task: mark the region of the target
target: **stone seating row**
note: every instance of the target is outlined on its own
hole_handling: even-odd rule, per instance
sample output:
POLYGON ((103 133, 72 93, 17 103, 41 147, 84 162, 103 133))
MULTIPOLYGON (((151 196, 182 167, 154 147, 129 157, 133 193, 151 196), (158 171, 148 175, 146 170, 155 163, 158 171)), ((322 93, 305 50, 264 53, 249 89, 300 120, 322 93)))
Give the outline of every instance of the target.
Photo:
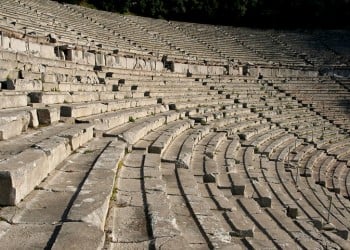
MULTIPOLYGON (((251 166, 251 161, 249 161, 247 162, 246 160, 245 164, 248 164, 247 167, 251 166)), ((342 228, 339 232, 339 234, 343 234, 342 228)), ((251 148, 250 151, 253 152, 253 148, 251 148)), ((248 147, 247 149, 249 149, 248 147)), ((251 152, 250 154, 252 154, 251 152)), ((249 159, 248 157, 247 159, 249 159)))
POLYGON ((36 143, 20 152, 2 157, 1 166, 2 178, 1 182, 4 192, 1 193, 1 205, 14 205, 18 203, 30 192, 61 162, 70 154, 92 138, 93 136, 93 126, 89 124, 83 124, 78 126, 72 126, 66 130, 59 133, 55 136, 43 139, 43 140, 36 143))
MULTIPOLYGON (((328 119, 333 120, 338 120, 335 115, 339 112, 340 115, 345 113, 337 110, 341 109, 344 104, 341 103, 341 99, 349 96, 349 92, 337 82, 330 83, 326 83, 313 81, 304 81, 297 84, 293 82, 289 83, 274 83, 278 88, 300 99, 304 103, 313 105, 315 111, 320 113, 328 119), (330 106, 331 110, 328 110, 330 106), (309 90, 312 89, 312 91, 309 90)), ((345 128, 346 126, 346 119, 345 121, 339 123, 342 127, 344 123, 345 128)), ((340 116, 344 118, 344 115, 340 116)))
MULTIPOLYGON (((180 153, 180 156, 183 158, 179 158, 183 160, 183 162, 188 162, 188 154, 187 156, 184 152, 191 152, 190 148, 194 147, 190 145, 193 145, 193 139, 190 140, 186 140, 187 142, 183 145, 188 145, 182 150, 180 151, 183 151, 183 153, 180 153)), ((180 166, 182 165, 182 162, 177 163, 176 161, 175 160, 175 165, 176 163, 180 166)), ((212 153, 216 151, 211 150, 210 152, 212 153)), ((204 226, 206 224, 202 221, 200 222, 203 223, 204 226)), ((232 115, 235 115, 235 113, 232 113, 232 115)), ((252 242, 255 240, 249 240, 252 242)), ((208 130, 206 131, 209 131, 205 133, 207 133, 210 131, 208 130)), ((195 141, 198 139, 194 139, 195 141)), ((215 144, 213 145, 218 145, 216 144, 215 144)), ((259 233, 256 234, 259 235, 259 233)), ((142 137, 141 135, 140 137, 142 137)), ((262 216, 261 218, 263 218, 262 216)), ((255 244, 257 244, 256 242, 255 244)), ((209 165, 208 166, 209 168, 209 165)))
POLYGON ((139 53, 155 53, 174 54, 179 58, 191 58, 221 60, 225 58, 242 62, 257 62, 293 65, 317 64, 317 60, 313 60, 313 56, 323 63, 336 62, 335 58, 341 58, 325 48, 317 39, 325 40, 325 37, 294 33, 283 31, 282 34, 271 31, 267 34, 261 31, 242 28, 233 28, 199 25, 176 22, 156 21, 138 17, 129 16, 127 17, 115 14, 109 14, 76 6, 59 4, 51 2, 44 2, 36 3, 32 2, 11 4, 11 2, 6 1, 2 3, 8 13, 21 13, 25 10, 22 16, 15 21, 10 23, 14 23, 21 32, 24 27, 30 32, 39 34, 56 33, 60 40, 65 43, 88 44, 102 44, 106 48, 115 49, 117 43, 126 51, 135 51, 139 53), (315 51, 305 45, 310 38, 316 39, 314 46, 322 49, 321 55, 315 55, 315 51), (289 44, 284 35, 290 38, 292 49, 287 45, 289 44), (133 30, 127 37, 121 34, 133 30), (102 36, 108 34, 108 39, 102 40, 102 36), (296 46, 296 37, 301 40, 296 46), (44 20, 50 24, 44 26, 44 20), (157 41, 155 45, 149 41, 157 41), (52 18, 55 12, 57 18, 52 18), (226 37, 225 43, 221 41, 226 37), (31 18, 34 14, 36 19, 31 18))

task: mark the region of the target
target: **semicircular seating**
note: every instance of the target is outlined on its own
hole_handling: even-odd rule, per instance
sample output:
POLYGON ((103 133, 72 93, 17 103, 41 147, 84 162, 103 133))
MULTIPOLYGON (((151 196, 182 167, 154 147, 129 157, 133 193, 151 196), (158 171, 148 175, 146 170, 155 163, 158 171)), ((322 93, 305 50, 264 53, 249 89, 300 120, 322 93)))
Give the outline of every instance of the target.
POLYGON ((10 249, 52 248, 57 249, 179 249, 349 249, 350 210, 349 85, 349 31, 316 31, 260 30, 248 28, 178 22, 105 12, 78 6, 43 0, 3 0, 0 4, 0 243, 10 249))

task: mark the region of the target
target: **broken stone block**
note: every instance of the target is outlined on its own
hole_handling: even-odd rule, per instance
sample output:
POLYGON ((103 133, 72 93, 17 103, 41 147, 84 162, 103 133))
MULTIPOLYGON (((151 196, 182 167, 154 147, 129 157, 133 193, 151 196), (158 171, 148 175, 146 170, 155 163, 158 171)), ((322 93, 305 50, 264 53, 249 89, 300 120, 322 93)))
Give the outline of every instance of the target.
POLYGON ((43 125, 48 125, 56 123, 60 120, 60 111, 58 108, 52 107, 48 108, 38 109, 37 112, 39 123, 43 125))
POLYGON ((12 80, 7 80, 4 84, 6 89, 12 90, 23 91, 41 91, 42 89, 42 84, 41 80, 35 80, 19 79, 16 79, 12 80))
POLYGON ((214 174, 210 173, 209 174, 205 174, 203 177, 203 182, 206 183, 214 183, 216 182, 216 178, 214 174))
POLYGON ((287 209, 287 216, 293 219, 296 219, 298 215, 298 208, 294 207, 292 207, 288 206, 287 209))
POLYGON ((15 205, 21 201, 27 194, 33 190, 36 185, 38 185, 47 174, 47 167, 48 163, 46 154, 40 150, 30 148, 11 158, 0 162, 0 185, 1 189, 0 196, 0 205, 15 205))

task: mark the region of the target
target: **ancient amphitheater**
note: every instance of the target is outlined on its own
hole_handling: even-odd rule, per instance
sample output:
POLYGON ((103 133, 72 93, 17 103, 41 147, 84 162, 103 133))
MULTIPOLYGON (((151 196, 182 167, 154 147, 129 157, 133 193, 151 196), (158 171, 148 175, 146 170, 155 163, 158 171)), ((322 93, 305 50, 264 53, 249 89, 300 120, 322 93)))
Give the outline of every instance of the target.
POLYGON ((0 249, 293 249, 349 249, 350 211, 350 31, 303 31, 263 30, 184 23, 108 13, 44 0, 0 0, 0 249))

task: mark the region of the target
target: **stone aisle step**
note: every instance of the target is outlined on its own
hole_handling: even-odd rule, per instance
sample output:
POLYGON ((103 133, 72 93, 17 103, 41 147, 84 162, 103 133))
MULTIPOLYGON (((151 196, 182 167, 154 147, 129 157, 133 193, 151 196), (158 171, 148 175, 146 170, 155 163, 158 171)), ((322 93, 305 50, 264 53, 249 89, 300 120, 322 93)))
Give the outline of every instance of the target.
POLYGON ((176 220, 170 206, 167 195, 165 191, 165 184, 161 177, 160 168, 160 154, 148 154, 143 150, 133 150, 126 158, 124 163, 119 172, 118 177, 116 200, 112 202, 108 220, 107 231, 112 231, 106 243, 106 248, 110 248, 115 249, 132 247, 139 248, 145 248, 149 247, 159 249, 162 247, 169 248, 179 247, 188 248, 177 226, 176 220))
POLYGON ((152 238, 150 234, 150 230, 145 212, 146 205, 144 200, 145 196, 141 183, 142 171, 142 166, 144 159, 144 150, 134 150, 125 157, 117 172, 117 179, 111 201, 105 229, 107 233, 105 247, 111 249, 126 249, 130 248, 141 249, 148 249, 151 243, 152 238))
MULTIPOLYGON (((188 208, 189 212, 187 221, 191 221, 196 225, 190 233, 197 235, 198 239, 202 239, 201 245, 211 248, 225 248, 230 246, 238 249, 242 246, 237 242, 232 242, 229 227, 222 224, 222 221, 219 216, 210 209, 210 205, 206 202, 208 199, 201 196, 198 184, 192 171, 193 167, 192 163, 187 165, 189 168, 183 168, 175 162, 169 162, 169 159, 176 159, 177 157, 181 157, 181 152, 185 151, 191 155, 191 149, 195 151, 196 145, 201 148, 202 148, 203 152, 207 149, 196 143, 207 133, 201 134, 197 129, 192 129, 177 137, 165 152, 164 154, 167 159, 162 164, 164 167, 165 181, 166 179, 168 193, 179 196, 179 198, 182 202, 188 208), (190 151, 183 150, 185 148, 190 150, 190 151)), ((212 141, 222 140, 222 137, 217 137, 215 133, 212 141)), ((194 239, 190 237, 189 242, 195 245, 194 239)), ((208 144, 210 149, 215 143, 213 144, 208 144)), ((195 162, 195 157, 191 159, 195 162)), ((177 218, 180 216, 176 213, 177 218)), ((181 217, 179 219, 181 222, 181 217)))
MULTIPOLYGON (((68 222, 67 216, 81 190, 85 180, 88 176, 90 170, 94 165, 98 157, 103 151, 110 140, 106 138, 95 138, 79 149, 65 160, 55 169, 51 173, 44 181, 21 202, 15 207, 5 207, 0 210, 0 216, 6 223, 6 227, 0 237, 1 244, 9 249, 18 247, 27 249, 36 248, 51 248, 57 239, 57 236, 61 237, 67 235, 70 240, 66 240, 65 244, 57 246, 73 248, 80 242, 72 241, 74 237, 66 232, 74 232, 78 236, 77 232, 87 240, 90 238, 90 243, 96 243, 91 239, 96 239, 97 231, 83 225, 79 222, 68 222), (25 240, 20 240, 16 237, 24 237, 25 240)), ((89 241, 82 241, 81 247, 88 246, 93 250, 93 245, 86 244, 89 241)), ((97 242, 104 240, 102 232, 97 242)))

